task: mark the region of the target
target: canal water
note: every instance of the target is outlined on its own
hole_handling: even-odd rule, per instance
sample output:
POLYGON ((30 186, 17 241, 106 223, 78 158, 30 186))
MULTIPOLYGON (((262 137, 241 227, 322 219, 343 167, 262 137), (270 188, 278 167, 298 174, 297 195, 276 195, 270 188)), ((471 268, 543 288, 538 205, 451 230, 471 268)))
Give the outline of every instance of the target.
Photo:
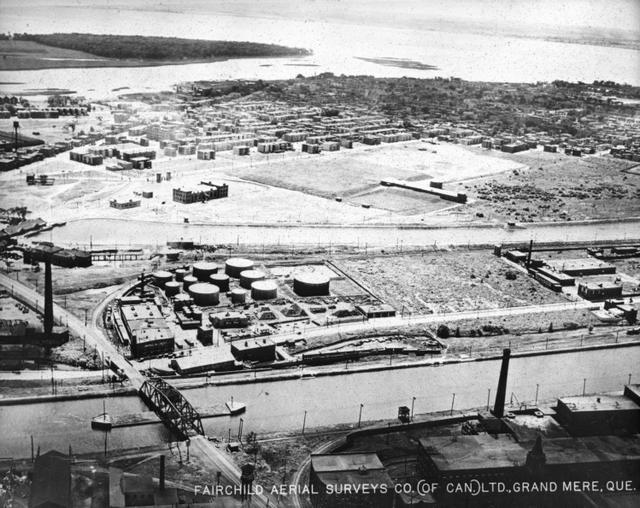
MULTIPOLYGON (((182 392, 194 406, 208 406, 231 399, 247 404, 247 411, 243 414, 244 432, 254 431, 258 433, 301 429, 306 412, 306 428, 342 423, 357 423, 362 403, 362 421, 396 417, 398 405, 410 406, 415 396, 415 413, 450 409, 453 400, 455 410, 485 405, 490 388, 492 402, 500 367, 500 360, 429 366, 384 371, 239 385, 187 389, 182 392)), ((640 382, 640 347, 626 348, 511 359, 507 400, 532 402, 538 389, 539 400, 583 393, 583 386, 587 392, 621 390, 631 374, 632 382, 640 382)), ((90 418, 102 412, 102 401, 98 399, 76 401, 0 407, 0 457, 28 457, 30 453, 30 435, 43 452, 54 447, 65 452, 70 444, 76 453, 104 450, 104 433, 90 430, 90 418)), ((170 435, 161 424, 115 429, 109 435, 108 449, 151 445, 169 441, 170 435)), ((106 400, 107 411, 113 415, 130 414, 147 409, 137 397, 114 397, 106 400)), ((227 436, 230 428, 235 436, 241 416, 206 419, 202 421, 209 435, 227 436)))
POLYGON ((532 225, 527 227, 510 229, 495 226, 430 228, 411 226, 383 227, 367 226, 278 226, 248 226, 181 224, 112 219, 88 219, 68 222, 65 226, 33 236, 34 240, 48 240, 60 245, 88 247, 91 241, 94 246, 119 247, 164 244, 168 241, 187 240, 206 243, 223 243, 261 245, 345 245, 378 247, 427 246, 436 244, 440 246, 513 242, 542 241, 549 242, 636 239, 640 238, 640 221, 623 221, 615 223, 604 223, 548 225, 532 225), (119 239, 115 245, 113 238, 119 239))

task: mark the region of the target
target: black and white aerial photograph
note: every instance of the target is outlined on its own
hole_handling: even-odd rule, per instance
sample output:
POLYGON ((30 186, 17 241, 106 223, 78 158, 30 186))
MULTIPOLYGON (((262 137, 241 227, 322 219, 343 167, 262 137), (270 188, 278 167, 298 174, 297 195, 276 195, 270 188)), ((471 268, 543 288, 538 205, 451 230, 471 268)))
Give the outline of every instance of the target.
POLYGON ((640 502, 640 0, 0 0, 0 508, 637 508, 640 502))

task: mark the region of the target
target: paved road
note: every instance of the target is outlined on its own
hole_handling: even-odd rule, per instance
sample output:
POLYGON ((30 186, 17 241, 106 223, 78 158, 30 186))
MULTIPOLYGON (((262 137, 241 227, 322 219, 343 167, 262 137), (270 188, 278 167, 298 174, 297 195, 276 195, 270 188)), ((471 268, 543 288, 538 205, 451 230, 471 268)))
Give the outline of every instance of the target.
POLYGON ((495 318, 499 317, 574 310, 600 308, 600 304, 581 300, 577 302, 566 302, 529 306, 468 311, 453 313, 431 314, 372 319, 368 321, 337 324, 327 328, 315 327, 305 327, 298 333, 275 335, 271 337, 278 345, 288 341, 303 338, 316 338, 328 335, 364 332, 369 332, 381 329, 414 325, 421 325, 439 323, 447 323, 476 318, 495 318))
MULTIPOLYGON (((66 323, 71 333, 79 337, 84 337, 88 348, 94 348, 115 364, 124 372, 134 388, 139 389, 142 385, 145 379, 130 363, 123 358, 114 346, 95 325, 90 327, 85 325, 82 321, 72 314, 54 303, 53 308, 55 321, 59 323, 66 323)), ((0 285, 5 287, 18 299, 29 305, 42 309, 44 308, 44 297, 31 288, 3 274, 0 274, 0 285)))

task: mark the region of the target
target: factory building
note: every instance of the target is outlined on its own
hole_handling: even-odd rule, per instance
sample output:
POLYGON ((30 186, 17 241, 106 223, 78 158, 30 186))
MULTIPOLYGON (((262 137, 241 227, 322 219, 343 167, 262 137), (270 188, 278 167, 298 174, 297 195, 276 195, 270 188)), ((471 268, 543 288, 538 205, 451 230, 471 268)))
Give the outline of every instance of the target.
POLYGON ((276 358, 275 343, 271 338, 260 338, 258 339, 249 339, 236 341, 231 344, 231 352, 236 359, 240 361, 256 361, 260 362, 265 361, 272 361, 276 358))
POLYGON ((222 347, 207 348, 206 352, 202 351, 195 351, 192 355, 174 359, 170 363, 171 368, 181 375, 186 375, 209 371, 225 371, 235 368, 235 359, 228 347, 222 347))
POLYGON ((299 274, 295 274, 293 278, 293 287, 294 291, 297 295, 302 297, 315 296, 328 296, 330 293, 330 279, 328 277, 313 273, 301 273, 299 274))
POLYGON ((614 298, 620 298, 622 295, 622 285, 611 282, 603 282, 601 283, 580 283, 578 286, 578 295, 587 300, 596 301, 614 298))
POLYGON ((396 313, 395 309, 391 305, 380 303, 382 304, 360 304, 355 306, 358 311, 362 314, 368 319, 377 318, 390 317, 394 317, 396 313))
POLYGON ((556 410, 558 419, 573 436, 587 436, 607 434, 616 435, 636 434, 640 433, 640 405, 627 395, 638 395, 638 391, 626 386, 625 391, 626 395, 612 395, 604 394, 562 398, 558 400, 556 410))
POLYGON ((394 507, 394 483, 376 453, 341 453, 339 454, 312 454, 309 475, 309 489, 311 493, 311 503, 314 508, 328 508, 336 506, 353 507, 390 508, 394 507), (345 485, 352 488, 344 489, 345 485))
MULTIPOLYGON (((122 327, 116 327, 123 343, 127 338, 131 347, 131 352, 134 357, 153 356, 173 352, 174 348, 174 336, 158 307, 150 303, 141 303, 132 305, 125 304, 120 306, 120 315, 122 327)), ((117 326, 120 320, 115 320, 117 326)))
POLYGON ((205 202, 210 200, 224 198, 228 196, 228 184, 213 184, 210 182, 206 183, 202 182, 200 186, 193 190, 173 189, 173 201, 184 204, 190 204, 198 202, 205 202))
POLYGON ((213 326, 220 329, 229 328, 243 328, 249 325, 249 317, 245 314, 241 312, 229 311, 210 314, 209 319, 213 326))

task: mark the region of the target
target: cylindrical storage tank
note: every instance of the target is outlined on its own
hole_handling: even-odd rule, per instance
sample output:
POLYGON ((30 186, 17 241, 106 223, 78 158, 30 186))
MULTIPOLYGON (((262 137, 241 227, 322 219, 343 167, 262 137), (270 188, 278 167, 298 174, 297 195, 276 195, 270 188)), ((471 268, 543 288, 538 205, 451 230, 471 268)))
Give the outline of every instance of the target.
POLYGON ((231 277, 236 278, 240 278, 241 272, 252 269, 254 265, 252 261, 248 259, 242 258, 231 258, 226 261, 225 266, 225 273, 231 277))
POLYGON ((166 271, 157 271, 152 274, 153 281, 155 285, 163 289, 166 283, 172 280, 173 276, 170 272, 166 271))
POLYGON ((175 277, 176 281, 182 282, 185 276, 189 273, 187 269, 181 268, 175 270, 175 277))
POLYGON ((221 292, 227 292, 229 289, 229 276, 223 273, 215 273, 209 276, 209 281, 210 283, 217 286, 221 292))
POLYGON ((233 289, 231 292, 231 300, 233 304, 244 304, 246 301, 246 291, 242 289, 233 289))
POLYGON ((183 279, 183 288, 186 292, 188 290, 190 286, 198 282, 197 278, 191 275, 185 275, 183 279))
POLYGON ((218 287, 208 283, 195 283, 189 287, 188 291, 194 300, 195 305, 208 306, 217 305, 219 302, 219 291, 218 287))
POLYGON ((170 281, 166 283, 164 287, 166 296, 169 297, 174 296, 180 292, 180 289, 181 285, 179 282, 175 281, 170 281))
POLYGON ((200 282, 207 282, 210 275, 216 273, 218 268, 216 264, 211 262, 206 262, 198 262, 193 265, 193 276, 197 278, 200 282))
POLYGON ((250 290, 253 282, 259 281, 264 279, 265 275, 262 271, 258 270, 246 270, 240 273, 240 286, 246 289, 250 290))
POLYGON ((295 293, 299 296, 324 296, 329 295, 329 289, 330 281, 329 277, 313 273, 299 273, 294 275, 293 280, 293 288, 295 293))
POLYGON ((251 295, 254 300, 266 300, 273 299, 277 298, 277 286, 275 282, 271 280, 258 280, 260 281, 253 282, 251 286, 251 295))

